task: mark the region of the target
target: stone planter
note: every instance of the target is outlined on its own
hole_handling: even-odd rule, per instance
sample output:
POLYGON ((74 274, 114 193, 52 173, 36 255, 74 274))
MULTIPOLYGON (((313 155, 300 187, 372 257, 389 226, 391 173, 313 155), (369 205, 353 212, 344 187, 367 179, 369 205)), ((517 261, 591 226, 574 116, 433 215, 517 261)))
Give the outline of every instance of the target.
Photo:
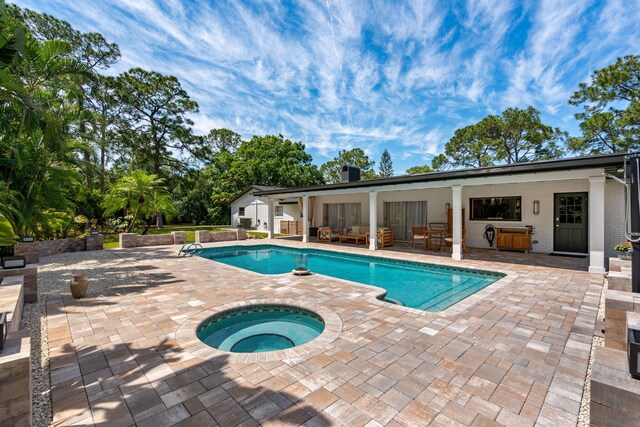
POLYGON ((70 287, 71 293, 73 298, 76 299, 84 298, 86 294, 88 287, 88 283, 86 279, 83 274, 72 275, 74 276, 71 282, 70 287))
POLYGON ((630 260, 631 258, 631 254, 628 252, 618 252, 618 259, 625 260, 630 260))

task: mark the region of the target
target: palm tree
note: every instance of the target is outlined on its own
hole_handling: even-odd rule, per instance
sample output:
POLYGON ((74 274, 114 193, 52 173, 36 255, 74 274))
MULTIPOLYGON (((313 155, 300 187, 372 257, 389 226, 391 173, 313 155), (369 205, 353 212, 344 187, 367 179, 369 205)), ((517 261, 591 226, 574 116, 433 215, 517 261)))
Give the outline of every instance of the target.
POLYGON ((12 246, 15 242, 15 233, 9 221, 4 215, 0 214, 0 246, 12 246))
POLYGON ((140 170, 136 170, 131 172, 118 180, 111 189, 107 191, 102 205, 105 210, 105 214, 109 215, 121 210, 125 210, 127 212, 134 207, 133 217, 126 230, 127 233, 131 231, 136 222, 141 215, 149 214, 160 215, 163 213, 172 214, 177 210, 166 189, 162 185, 165 181, 154 174, 149 174, 140 170))
POLYGON ((27 32, 16 22, 6 18, 4 4, 0 4, 0 21, 12 31, 0 33, 0 135, 0 197, 5 204, 2 211, 20 234, 49 234, 52 229, 58 230, 68 217, 72 218, 72 205, 69 195, 77 180, 74 151, 81 149, 83 144, 71 137, 70 130, 74 124, 88 115, 74 100, 78 85, 70 77, 85 74, 87 69, 77 61, 69 57, 71 47, 68 43, 57 40, 40 41, 27 32))

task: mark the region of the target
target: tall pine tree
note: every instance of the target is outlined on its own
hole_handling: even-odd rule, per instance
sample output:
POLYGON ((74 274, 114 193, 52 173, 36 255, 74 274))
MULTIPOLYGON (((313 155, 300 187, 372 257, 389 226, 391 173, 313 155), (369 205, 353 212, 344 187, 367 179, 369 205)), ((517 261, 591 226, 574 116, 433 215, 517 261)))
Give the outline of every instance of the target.
POLYGON ((386 148, 381 157, 379 172, 379 176, 384 178, 393 176, 394 175, 392 159, 390 154, 386 148))

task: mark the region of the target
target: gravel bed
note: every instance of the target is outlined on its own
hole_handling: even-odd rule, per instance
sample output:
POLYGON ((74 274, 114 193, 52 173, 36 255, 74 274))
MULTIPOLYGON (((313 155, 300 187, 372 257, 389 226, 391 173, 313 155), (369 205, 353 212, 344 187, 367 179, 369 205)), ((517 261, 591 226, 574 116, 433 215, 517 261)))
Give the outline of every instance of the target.
MULTIPOLYGON (((591 391, 590 384, 591 375, 595 351, 596 347, 604 346, 604 338, 599 336, 594 336, 593 338, 585 383, 577 425, 580 427, 590 427, 590 395, 591 391)), ((604 314, 606 290, 608 289, 608 281, 605 279, 599 302, 597 316, 597 321, 604 321, 604 314)))
POLYGON ((99 251, 68 253, 42 258, 38 268, 38 302, 25 304, 21 328, 31 328, 32 372, 32 388, 33 426, 50 426, 52 419, 52 414, 49 358, 48 331, 46 317, 46 303, 48 296, 57 296, 61 294, 70 294, 69 283, 71 279, 71 274, 84 273, 89 281, 88 297, 112 294, 125 287, 146 285, 151 282, 151 277, 126 260, 107 250, 99 251))

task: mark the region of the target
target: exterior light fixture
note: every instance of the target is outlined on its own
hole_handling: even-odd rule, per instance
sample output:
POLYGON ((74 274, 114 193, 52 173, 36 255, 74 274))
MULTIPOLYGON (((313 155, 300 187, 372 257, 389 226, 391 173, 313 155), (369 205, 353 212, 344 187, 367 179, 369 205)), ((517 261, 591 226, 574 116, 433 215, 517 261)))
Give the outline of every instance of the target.
POLYGON ((540 212, 540 204, 539 200, 535 200, 534 202, 533 200, 533 213, 534 215, 538 215, 540 212))
POLYGON ((451 207, 451 204, 449 203, 445 203, 445 211, 448 212, 451 207))
POLYGON ((32 236, 24 236, 21 238, 22 242, 34 242, 35 240, 36 239, 32 236))
POLYGON ((98 235, 100 234, 99 231, 95 230, 91 230, 93 231, 90 231, 90 235, 98 235))
POLYGON ((26 267, 26 257, 22 256, 6 256, 2 258, 2 268, 7 269, 22 268, 26 267))

